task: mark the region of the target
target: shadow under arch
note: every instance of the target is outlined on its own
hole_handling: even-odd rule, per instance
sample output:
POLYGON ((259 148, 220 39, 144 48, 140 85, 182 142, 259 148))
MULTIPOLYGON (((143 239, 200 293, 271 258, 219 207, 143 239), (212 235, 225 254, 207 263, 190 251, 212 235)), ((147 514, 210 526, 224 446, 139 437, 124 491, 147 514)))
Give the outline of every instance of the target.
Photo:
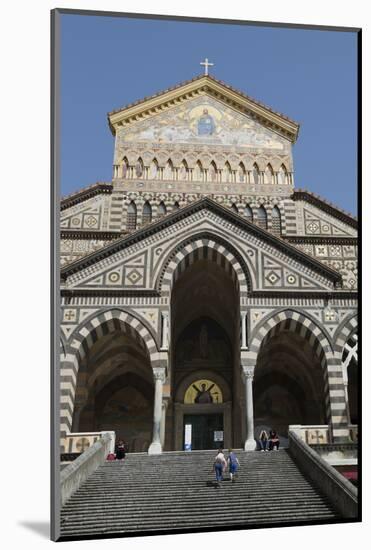
POLYGON ((123 332, 127 333, 137 341, 141 347, 146 349, 150 358, 153 359, 157 351, 157 347, 155 337, 149 328, 144 324, 142 320, 122 308, 115 307, 95 312, 81 322, 70 335, 68 346, 70 350, 77 352, 79 358, 83 358, 88 350, 95 342, 101 336, 115 331, 124 329, 123 332))
POLYGON ((314 347, 316 354, 327 359, 332 357, 332 346, 329 338, 321 327, 309 316, 300 311, 291 308, 289 309, 285 308, 262 320, 255 330, 254 335, 249 346, 249 360, 247 364, 254 367, 255 362, 263 341, 273 336, 282 330, 286 330, 299 333, 314 347))
POLYGON ((146 326, 134 316, 118 308, 114 308, 95 313, 78 326, 73 333, 69 342, 66 357, 61 359, 61 369, 60 380, 63 385, 64 395, 61 395, 61 402, 60 406, 61 414, 61 433, 62 437, 72 429, 73 414, 79 370, 82 362, 99 338, 108 334, 119 331, 133 339, 145 352, 152 367, 157 365, 158 357, 156 342, 146 326))
POLYGON ((254 413, 256 436, 262 426, 278 430, 286 443, 287 431, 289 424, 305 424, 322 425, 331 423, 330 391, 327 365, 334 359, 330 343, 319 327, 303 314, 288 309, 272 315, 261 324, 250 347, 249 357, 250 365, 255 367, 254 378, 254 413))
POLYGON ((252 288, 251 276, 246 263, 240 252, 226 240, 210 232, 201 232, 185 239, 174 247, 163 262, 162 267, 156 281, 155 288, 162 295, 170 295, 172 287, 175 282, 184 269, 199 259, 207 259, 216 262, 230 272, 241 295, 245 296, 252 288))

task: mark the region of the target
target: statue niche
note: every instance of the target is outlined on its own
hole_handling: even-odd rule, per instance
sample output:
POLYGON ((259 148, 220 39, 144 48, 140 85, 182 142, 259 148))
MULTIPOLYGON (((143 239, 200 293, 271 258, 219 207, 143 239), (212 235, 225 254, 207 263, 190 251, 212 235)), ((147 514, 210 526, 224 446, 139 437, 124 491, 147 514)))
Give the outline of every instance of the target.
POLYGON ((218 366, 222 368, 227 368, 231 366, 231 353, 229 341, 223 329, 214 321, 208 318, 201 318, 191 323, 182 333, 178 339, 176 347, 175 359, 177 366, 190 366, 195 363, 205 366, 210 363, 213 367, 218 366))

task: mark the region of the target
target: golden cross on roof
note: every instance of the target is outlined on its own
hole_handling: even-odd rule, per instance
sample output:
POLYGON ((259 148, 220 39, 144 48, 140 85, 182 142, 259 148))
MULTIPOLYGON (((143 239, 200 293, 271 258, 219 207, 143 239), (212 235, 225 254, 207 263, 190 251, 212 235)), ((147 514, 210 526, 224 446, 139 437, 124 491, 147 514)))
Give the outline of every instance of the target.
POLYGON ((214 63, 209 63, 208 58, 205 58, 204 62, 202 62, 199 64, 205 66, 205 75, 208 75, 208 67, 210 66, 214 66, 214 63))

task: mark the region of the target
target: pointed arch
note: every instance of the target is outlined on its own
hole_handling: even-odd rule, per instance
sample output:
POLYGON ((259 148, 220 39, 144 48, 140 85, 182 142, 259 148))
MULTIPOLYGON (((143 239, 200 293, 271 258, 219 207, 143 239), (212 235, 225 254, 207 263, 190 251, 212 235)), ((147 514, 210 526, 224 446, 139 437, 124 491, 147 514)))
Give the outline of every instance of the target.
POLYGON ((284 164, 281 164, 278 174, 278 183, 282 185, 288 184, 288 173, 286 168, 284 164))
POLYGON ((167 180, 172 180, 173 178, 173 174, 174 168, 171 159, 168 159, 168 160, 165 166, 164 173, 164 179, 167 180))
POLYGON ((127 222, 126 227, 128 231, 132 231, 136 230, 137 224, 137 208, 135 202, 132 200, 129 204, 127 210, 127 222))
POLYGON ((61 432, 62 437, 72 429, 72 423, 77 381, 77 377, 81 362, 88 354, 89 350, 100 337, 106 334, 119 330, 127 334, 136 341, 145 352, 151 362, 152 367, 158 366, 159 356, 155 340, 148 328, 142 322, 132 315, 120 309, 102 311, 95 313, 78 326, 72 333, 65 358, 61 358, 60 380, 66 390, 61 397, 61 416, 60 420, 61 432))
POLYGON ((189 170, 187 162, 185 159, 183 159, 180 166, 178 174, 178 179, 183 180, 188 180, 189 170))
POLYGON ((238 208, 235 203, 232 203, 231 206, 232 211, 238 214, 239 213, 238 208))
POLYGON ((279 208, 275 205, 272 210, 271 219, 272 223, 271 228, 271 232, 276 236, 280 237, 282 234, 282 229, 281 216, 279 208))
POLYGON ((139 157, 136 163, 135 168, 135 173, 136 177, 142 177, 144 170, 144 166, 143 161, 141 157, 139 157))
POLYGON ((291 309, 284 309, 263 319, 254 330, 252 339, 244 361, 246 367, 250 366, 254 368, 258 362, 258 356, 268 342, 283 332, 291 332, 297 334, 307 341, 313 352, 318 358, 321 368, 323 380, 323 386, 325 398, 325 411, 327 422, 332 426, 332 435, 335 443, 340 438, 340 432, 338 432, 337 419, 343 407, 333 406, 331 400, 333 384, 332 380, 329 376, 328 369, 329 365, 334 365, 333 351, 330 341, 321 328, 317 323, 305 314, 291 309))
POLYGON ((146 201, 143 206, 142 217, 142 224, 143 226, 146 225, 152 221, 152 208, 149 202, 150 201, 146 201))
POLYGON ((264 174, 264 183, 267 184, 273 184, 274 182, 274 172, 272 167, 269 163, 266 167, 264 174))
POLYGON ((176 280, 184 270, 186 265, 188 266, 200 259, 208 259, 216 262, 231 275, 239 292, 241 297, 246 296, 248 291, 252 288, 251 276, 245 261, 236 249, 223 239, 216 239, 215 236, 206 233, 202 233, 184 241, 171 252, 166 259, 160 272, 156 283, 156 287, 162 296, 170 296, 172 287, 176 280))
POLYGON ((179 202, 177 201, 175 201, 173 207, 173 211, 178 210, 180 207, 179 202))
POLYGON ((158 175, 159 166, 156 158, 154 158, 151 162, 149 167, 149 171, 148 175, 149 179, 156 179, 158 175))
POLYGON ((267 230, 267 214, 265 209, 263 205, 262 205, 258 208, 257 213, 256 224, 260 227, 266 230, 267 230))
POLYGON ((211 182, 215 182, 217 179, 217 169, 216 165, 214 161, 213 160, 210 164, 208 172, 209 178, 208 178, 211 182))
POLYGON ((197 181, 203 181, 203 169, 202 164, 200 160, 198 160, 195 167, 194 172, 194 180, 197 181))
POLYGON ((244 216, 249 222, 253 222, 253 212, 251 208, 247 203, 244 209, 244 216))
POLYGON ((223 171, 223 178, 222 178, 224 182, 231 182, 232 180, 232 170, 229 162, 227 161, 224 166, 223 171))
POLYGON ((241 162, 239 163, 238 172, 238 183, 245 183, 246 181, 246 170, 243 162, 241 162))
POLYGON ((259 168, 257 164, 255 163, 254 163, 252 172, 253 178, 253 183, 256 185, 258 185, 260 180, 259 173, 259 168))
POLYGON ((122 167, 121 172, 122 178, 124 178, 125 179, 129 177, 129 163, 127 157, 124 157, 122 161, 122 167))
POLYGON ((157 213, 158 217, 162 217, 162 216, 166 215, 167 211, 165 203, 162 201, 158 204, 157 213))

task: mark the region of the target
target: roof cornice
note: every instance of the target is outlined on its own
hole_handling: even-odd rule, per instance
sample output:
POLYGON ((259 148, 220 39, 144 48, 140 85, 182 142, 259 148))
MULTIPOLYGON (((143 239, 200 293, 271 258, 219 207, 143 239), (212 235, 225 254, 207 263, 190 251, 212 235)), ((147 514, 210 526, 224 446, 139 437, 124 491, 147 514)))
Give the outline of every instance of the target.
POLYGON ((183 219, 193 213, 206 208, 220 215, 239 226, 250 231, 254 235, 267 241, 276 248, 302 262, 321 274, 337 283, 341 283, 341 274, 306 254, 296 247, 277 237, 242 217, 226 207, 219 204, 208 197, 204 197, 171 213, 132 233, 109 244, 90 254, 65 266, 61 270, 61 276, 64 280, 70 275, 106 257, 151 235, 164 228, 168 227, 178 220, 183 219))
POLYGON ((61 198, 61 210, 63 210, 90 198, 98 194, 107 193, 112 193, 112 182, 98 182, 91 185, 67 196, 61 198))
POLYGON ((311 192, 305 189, 298 189, 293 192, 291 197, 294 201, 301 200, 308 202, 339 219, 340 220, 358 230, 358 221, 356 217, 349 213, 341 209, 332 203, 328 201, 322 197, 311 192))
POLYGON ((115 136, 117 127, 132 123, 154 115, 194 97, 201 93, 206 93, 215 97, 229 106, 249 115, 258 120, 271 129, 279 133, 292 142, 296 141, 299 129, 299 124, 286 116, 274 110, 244 93, 209 75, 201 75, 193 79, 184 82, 148 97, 108 113, 108 121, 111 131, 115 136))
POLYGON ((103 240, 116 239, 122 237, 124 233, 120 231, 96 230, 90 230, 82 229, 84 230, 74 229, 63 229, 63 227, 60 231, 60 237, 67 239, 92 239, 103 240))

